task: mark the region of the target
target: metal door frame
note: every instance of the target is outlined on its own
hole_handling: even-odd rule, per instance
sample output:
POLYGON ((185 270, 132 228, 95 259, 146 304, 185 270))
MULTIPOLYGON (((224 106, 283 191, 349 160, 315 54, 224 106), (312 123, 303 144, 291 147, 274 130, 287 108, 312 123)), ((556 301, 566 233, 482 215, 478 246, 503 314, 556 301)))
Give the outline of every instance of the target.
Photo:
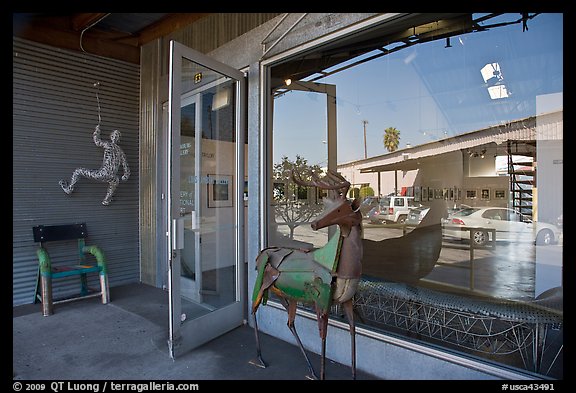
POLYGON ((170 46, 169 87, 168 114, 167 156, 166 204, 167 208, 166 223, 169 252, 168 251, 169 333, 168 344, 170 357, 174 358, 242 324, 244 320, 244 305, 246 295, 243 290, 242 280, 244 276, 244 208, 243 199, 245 159, 244 155, 246 106, 246 80, 243 72, 210 58, 201 53, 172 40, 170 46), (188 321, 183 325, 181 319, 181 293, 180 280, 181 272, 179 248, 183 240, 183 232, 173 204, 173 188, 180 189, 179 172, 180 126, 182 92, 180 83, 181 77, 182 57, 231 78, 236 81, 235 136, 235 149, 236 157, 234 179, 234 195, 236 202, 234 215, 236 224, 235 237, 236 242, 235 257, 235 290, 236 302, 202 316, 188 321))

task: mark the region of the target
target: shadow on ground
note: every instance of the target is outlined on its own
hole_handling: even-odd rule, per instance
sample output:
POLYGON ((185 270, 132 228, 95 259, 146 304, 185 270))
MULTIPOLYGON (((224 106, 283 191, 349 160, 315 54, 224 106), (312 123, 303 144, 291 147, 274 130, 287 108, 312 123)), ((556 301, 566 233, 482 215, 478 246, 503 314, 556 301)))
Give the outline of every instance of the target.
MULTIPOLYGON (((55 313, 47 318, 42 316, 40 305, 26 305, 13 308, 13 379, 18 380, 304 380, 308 370, 298 347, 268 335, 261 333, 262 346, 265 358, 269 366, 264 370, 248 363, 255 355, 254 333, 250 326, 241 326, 174 360, 170 359, 167 346, 168 324, 168 294, 163 290, 141 284, 131 284, 111 289, 111 303, 104 305, 96 298, 55 305, 55 313)), ((333 380, 351 380, 350 366, 327 361, 325 378, 333 380)), ((310 358, 316 369, 319 369, 320 357, 310 352, 310 358)), ((375 380, 375 377, 359 372, 356 379, 375 380)))

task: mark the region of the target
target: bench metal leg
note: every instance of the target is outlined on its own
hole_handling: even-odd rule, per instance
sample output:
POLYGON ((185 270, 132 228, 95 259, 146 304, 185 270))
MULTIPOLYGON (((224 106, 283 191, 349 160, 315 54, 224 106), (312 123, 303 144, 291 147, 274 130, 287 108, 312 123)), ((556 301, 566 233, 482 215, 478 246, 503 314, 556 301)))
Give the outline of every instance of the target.
POLYGON ((52 282, 51 277, 46 276, 41 274, 41 290, 42 310, 43 316, 49 316, 53 314, 52 286, 52 282))
POLYGON ((110 302, 109 287, 107 274, 102 274, 101 272, 100 277, 100 284, 102 300, 102 304, 106 304, 110 302))
POLYGON ((85 274, 81 274, 80 277, 81 288, 80 291, 80 297, 85 296, 89 294, 88 284, 87 275, 85 274))

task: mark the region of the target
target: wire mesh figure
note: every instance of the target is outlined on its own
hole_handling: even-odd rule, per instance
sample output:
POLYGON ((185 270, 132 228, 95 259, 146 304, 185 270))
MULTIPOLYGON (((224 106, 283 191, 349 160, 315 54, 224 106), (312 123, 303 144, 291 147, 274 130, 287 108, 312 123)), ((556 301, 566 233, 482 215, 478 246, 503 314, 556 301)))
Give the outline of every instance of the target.
POLYGON ((104 205, 109 205, 113 195, 120 180, 118 173, 121 165, 124 172, 121 178, 122 181, 127 181, 130 175, 130 171, 125 154, 118 144, 121 135, 118 130, 114 130, 111 134, 110 141, 103 141, 100 137, 100 125, 97 125, 93 134, 93 139, 96 146, 102 147, 104 151, 103 163, 101 168, 97 170, 92 170, 84 168, 78 168, 74 170, 69 184, 63 179, 59 183, 65 193, 70 195, 73 191, 76 184, 81 176, 87 178, 108 183, 108 187, 106 195, 102 203, 104 205))

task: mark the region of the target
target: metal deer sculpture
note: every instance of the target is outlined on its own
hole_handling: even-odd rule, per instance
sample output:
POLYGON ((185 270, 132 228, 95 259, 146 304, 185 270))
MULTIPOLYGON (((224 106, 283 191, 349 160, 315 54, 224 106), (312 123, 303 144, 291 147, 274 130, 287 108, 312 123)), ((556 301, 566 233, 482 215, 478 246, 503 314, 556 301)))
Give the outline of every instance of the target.
POLYGON ((333 304, 341 304, 349 323, 351 338, 351 358, 352 378, 356 378, 355 330, 352 301, 362 273, 361 261, 363 256, 362 241, 362 218, 359 208, 359 200, 350 201, 345 197, 351 184, 344 178, 335 172, 329 172, 323 179, 313 175, 313 182, 304 182, 299 175, 292 174, 293 179, 298 185, 318 187, 329 191, 335 198, 325 198, 326 207, 324 213, 310 224, 314 231, 333 225, 338 225, 336 232, 324 247, 312 250, 305 250, 293 248, 270 247, 262 250, 256 260, 257 277, 253 291, 252 310, 257 351, 257 358, 252 363, 265 369, 266 365, 262 357, 258 332, 256 313, 260 304, 266 303, 270 289, 278 297, 288 313, 288 327, 294 336, 306 361, 310 374, 309 378, 318 379, 299 337, 294 322, 298 302, 314 305, 316 311, 319 331, 322 342, 320 379, 325 379, 325 357, 328 322, 328 314, 333 304))

